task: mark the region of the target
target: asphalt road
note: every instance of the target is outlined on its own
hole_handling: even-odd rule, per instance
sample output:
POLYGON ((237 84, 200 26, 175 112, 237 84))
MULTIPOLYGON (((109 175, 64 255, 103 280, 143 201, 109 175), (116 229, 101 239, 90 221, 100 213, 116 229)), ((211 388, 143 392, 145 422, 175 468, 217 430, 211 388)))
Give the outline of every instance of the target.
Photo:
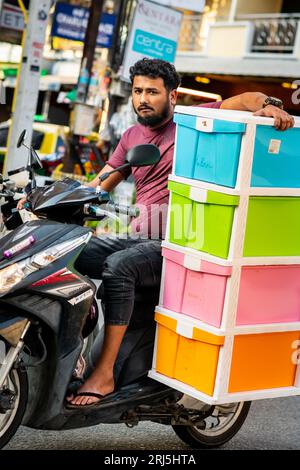
MULTIPOLYGON (((71 450, 170 450, 186 450, 190 448, 180 441, 171 428, 153 423, 144 422, 130 430, 124 425, 102 425, 70 431, 39 431, 21 427, 5 449, 14 450, 71 450)), ((253 402, 247 419, 239 433, 228 443, 220 449, 286 450, 291 449, 300 449, 300 397, 292 397, 269 400, 264 400, 253 402)))

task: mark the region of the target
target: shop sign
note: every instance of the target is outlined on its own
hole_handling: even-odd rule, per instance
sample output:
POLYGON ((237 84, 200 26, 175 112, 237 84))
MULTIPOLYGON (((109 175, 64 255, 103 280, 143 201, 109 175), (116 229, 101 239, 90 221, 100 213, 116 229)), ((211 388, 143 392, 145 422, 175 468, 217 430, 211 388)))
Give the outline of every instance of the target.
POLYGON ((16 31, 23 31, 24 27, 24 17, 21 9, 12 5, 5 3, 4 2, 2 10, 0 13, 0 27, 16 31))
MULTIPOLYGON (((57 37, 70 40, 84 42, 89 16, 89 9, 59 2, 57 2, 53 20, 51 34, 52 37, 57 37)), ((100 21, 97 42, 97 47, 107 48, 111 47, 116 16, 111 14, 103 13, 100 21)))
POLYGON ((182 13, 173 9, 163 6, 148 0, 139 0, 137 5, 129 38, 126 48, 122 70, 122 76, 125 80, 129 80, 129 68, 137 61, 145 57, 155 58, 164 60, 173 63, 175 59, 179 32, 182 18, 182 13))

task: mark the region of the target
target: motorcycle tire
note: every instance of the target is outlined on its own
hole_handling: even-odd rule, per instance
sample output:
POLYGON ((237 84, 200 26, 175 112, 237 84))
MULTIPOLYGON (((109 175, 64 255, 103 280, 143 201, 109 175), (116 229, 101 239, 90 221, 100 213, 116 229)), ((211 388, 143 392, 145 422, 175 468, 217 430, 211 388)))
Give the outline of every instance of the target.
POLYGON ((248 414, 250 408, 251 402, 241 402, 227 405, 216 405, 211 407, 211 412, 207 414, 207 415, 200 426, 196 426, 174 425, 172 426, 176 434, 182 441, 190 446, 194 449, 203 449, 216 448, 231 440, 240 429, 244 422, 248 414), (208 423, 211 418, 211 424, 208 423), (213 425, 213 421, 215 421, 215 426, 213 425), (224 418, 222 422, 221 416, 224 418), (218 409, 221 412, 218 414, 218 409), (231 412, 229 407, 233 410, 231 412))
POLYGON ((11 439, 21 424, 26 408, 28 396, 28 383, 26 371, 19 367, 11 369, 6 385, 16 393, 16 396, 13 408, 4 413, 0 413, 0 449, 2 449, 11 439))

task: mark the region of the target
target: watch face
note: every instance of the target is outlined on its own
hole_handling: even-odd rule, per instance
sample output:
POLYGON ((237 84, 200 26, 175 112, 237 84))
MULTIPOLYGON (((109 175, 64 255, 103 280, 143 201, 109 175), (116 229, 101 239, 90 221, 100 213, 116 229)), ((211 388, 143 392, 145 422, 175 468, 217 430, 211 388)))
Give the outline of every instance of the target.
POLYGON ((267 98, 266 98, 264 106, 267 106, 268 104, 281 108, 283 108, 283 102, 279 99, 275 97, 271 97, 271 96, 267 98))

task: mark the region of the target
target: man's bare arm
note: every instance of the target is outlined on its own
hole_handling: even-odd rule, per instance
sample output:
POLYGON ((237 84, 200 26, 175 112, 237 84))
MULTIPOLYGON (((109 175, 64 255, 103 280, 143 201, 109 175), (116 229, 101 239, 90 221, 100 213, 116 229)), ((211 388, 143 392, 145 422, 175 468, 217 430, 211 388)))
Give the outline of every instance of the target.
POLYGON ((221 105, 221 109, 233 110, 250 111, 255 112, 262 108, 265 101, 268 96, 264 94, 259 92, 247 92, 239 95, 234 96, 224 100, 221 105))
POLYGON ((221 105, 221 109, 233 110, 250 111, 254 112, 254 115, 274 118, 275 122, 275 127, 280 130, 285 130, 294 126, 294 118, 285 111, 277 107, 272 105, 268 105, 263 109, 263 105, 267 97, 268 96, 264 94, 259 92, 245 92, 247 93, 240 94, 224 100, 221 105))
MULTIPOLYGON (((109 176, 106 180, 101 183, 101 188, 105 191, 109 192, 113 190, 124 178, 124 177, 121 172, 118 171, 109 176)), ((100 176, 104 173, 114 170, 114 168, 107 164, 104 167, 94 179, 88 185, 95 188, 100 184, 99 181, 99 176, 100 176)))

